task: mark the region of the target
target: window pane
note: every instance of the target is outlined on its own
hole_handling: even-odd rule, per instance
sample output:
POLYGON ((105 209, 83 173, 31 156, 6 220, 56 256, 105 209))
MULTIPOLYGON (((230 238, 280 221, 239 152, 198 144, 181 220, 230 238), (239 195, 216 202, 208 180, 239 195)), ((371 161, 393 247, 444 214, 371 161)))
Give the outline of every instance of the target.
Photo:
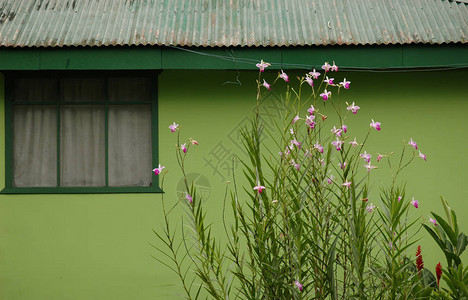
POLYGON ((14 85, 15 86, 14 93, 14 102, 34 102, 38 103, 49 102, 56 102, 58 98, 58 83, 56 79, 52 78, 16 78, 14 85))
POLYGON ((104 106, 92 105, 67 105, 61 107, 60 124, 60 185, 64 187, 101 186, 105 186, 105 111, 104 106))
POLYGON ((109 179, 109 186, 150 186, 152 181, 152 159, 151 155, 152 151, 151 136, 151 105, 109 105, 108 123, 109 137, 108 149, 109 169, 108 173, 109 179))
POLYGON ((109 91, 108 89, 109 101, 146 101, 151 102, 151 78, 109 78, 108 83, 109 91))
POLYGON ((39 106, 28 106, 16 105, 13 110, 13 176, 12 181, 14 187, 52 187, 56 186, 57 180, 57 150, 56 107, 47 105, 39 106))
POLYGON ((105 83, 104 78, 66 78, 61 80, 62 88, 61 102, 91 102, 104 103, 106 95, 105 94, 105 83))

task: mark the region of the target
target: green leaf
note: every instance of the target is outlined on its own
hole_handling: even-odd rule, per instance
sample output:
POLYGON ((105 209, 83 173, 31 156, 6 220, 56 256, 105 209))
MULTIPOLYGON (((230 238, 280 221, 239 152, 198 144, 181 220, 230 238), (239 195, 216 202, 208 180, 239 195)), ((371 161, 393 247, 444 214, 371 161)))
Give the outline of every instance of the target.
POLYGON ((461 233, 458 237, 458 241, 456 249, 457 249, 457 254, 460 255, 463 253, 467 245, 468 240, 467 236, 463 233, 461 233))
POLYGON ((440 226, 441 226, 445 233, 448 237, 453 247, 456 247, 457 243, 457 238, 454 231, 453 231, 451 226, 442 218, 440 216, 433 212, 431 212, 434 217, 437 221, 439 225, 440 226))

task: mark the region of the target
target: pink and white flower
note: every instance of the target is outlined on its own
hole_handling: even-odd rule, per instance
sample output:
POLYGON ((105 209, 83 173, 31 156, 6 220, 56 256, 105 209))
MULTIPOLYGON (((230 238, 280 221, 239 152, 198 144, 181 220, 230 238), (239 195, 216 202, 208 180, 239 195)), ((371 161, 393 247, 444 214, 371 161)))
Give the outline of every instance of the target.
POLYGON ((384 156, 384 155, 377 153, 378 154, 377 159, 378 162, 380 162, 380 161, 384 156))
POLYGON ((312 78, 308 76, 307 75, 305 79, 308 84, 312 87, 314 86, 312 78))
POLYGON ((398 202, 400 202, 402 198, 402 196, 398 196, 397 200, 398 198, 398 202))
POLYGON ((189 201, 191 203, 193 203, 193 199, 191 195, 187 193, 185 193, 185 199, 189 201))
POLYGON ((334 61, 333 60, 333 65, 330 67, 331 71, 338 72, 338 66, 336 66, 334 61))
POLYGON ((268 63, 267 63, 262 60, 261 61, 261 62, 256 64, 256 68, 257 66, 260 70, 260 72, 264 72, 265 68, 269 67, 270 66, 272 65, 268 63))
POLYGON ((290 164, 296 168, 298 171, 300 169, 300 165, 298 163, 297 164, 293 158, 290 162, 290 164))
POLYGON ((332 145, 335 146, 335 147, 337 151, 341 151, 342 150, 341 146, 342 148, 342 144, 345 143, 337 138, 336 140, 332 142, 332 145))
POLYGON ((281 78, 286 82, 289 82, 289 78, 287 74, 282 71, 284 70, 281 70, 281 74, 278 76, 281 78))
POLYGON ((321 153, 325 152, 324 151, 324 149, 322 145, 320 145, 317 141, 314 145, 315 150, 316 149, 321 153))
POLYGON ((305 124, 309 126, 310 129, 314 129, 314 128, 316 124, 316 122, 314 122, 315 116, 313 115, 309 115, 311 116, 306 116, 305 123, 305 124))
POLYGON ((426 156, 425 154, 421 153, 421 151, 419 151, 419 157, 420 157, 426 161, 427 161, 426 156))
POLYGON ((327 179, 328 184, 332 184, 332 183, 335 178, 333 175, 330 175, 327 179))
POLYGON ((349 182, 347 181, 343 183, 342 186, 344 186, 348 188, 350 188, 350 187, 352 183, 353 182, 349 182))
POLYGON ((312 107, 307 110, 311 116, 312 115, 314 114, 316 110, 313 105, 310 106, 312 107))
POLYGON ((417 150, 418 149, 417 144, 416 142, 412 140, 412 138, 409 139, 411 140, 407 143, 410 145, 415 149, 417 150))
POLYGON ((294 283, 295 285, 299 290, 299 291, 303 291, 303 286, 300 282, 296 280, 294 283))
POLYGON ((186 143, 182 144, 181 145, 180 147, 181 149, 185 154, 187 152, 186 143))
POLYGON ((433 224, 435 225, 433 226, 437 226, 437 222, 434 218, 433 220, 429 215, 429 221, 433 224))
POLYGON ((295 139, 291 140, 291 145, 295 145, 296 146, 300 149, 301 147, 301 143, 299 142, 295 139))
POLYGON ((358 105, 357 107, 353 101, 352 105, 348 106, 347 109, 348 110, 352 111, 353 115, 354 113, 355 115, 360 108, 358 105))
POLYGON ((413 196, 411 203, 415 208, 418 208, 419 206, 419 201, 414 199, 414 198, 413 196))
POLYGON ((376 207, 371 203, 370 205, 366 207, 366 209, 369 213, 373 212, 373 211, 376 207))
POLYGON ((321 68, 327 72, 330 70, 331 66, 328 62, 325 62, 324 65, 323 64, 321 68))
POLYGON ((367 169, 368 174, 372 169, 374 169, 378 167, 376 166, 372 166, 370 162, 366 165, 363 166, 367 169))
POLYGON ((330 85, 333 85, 334 84, 333 80, 334 82, 334 78, 330 78, 329 80, 328 76, 325 77, 327 78, 323 81, 330 85))
POLYGON ((347 165, 347 162, 342 162, 344 163, 338 163, 338 165, 343 171, 347 165))
POLYGON ((337 136, 337 137, 341 137, 342 135, 342 129, 337 129, 335 125, 332 130, 331 128, 331 132, 337 136))
POLYGON ((370 123, 370 127, 372 127, 376 129, 378 131, 382 130, 381 129, 381 123, 379 122, 375 122, 372 118, 372 122, 370 123))
POLYGON ((154 174, 156 175, 160 174, 165 167, 160 164, 159 164, 158 168, 153 169, 154 174))
POLYGON ((270 85, 271 84, 268 84, 265 80, 264 78, 263 81, 263 85, 266 89, 271 90, 270 85))
POLYGON ((351 147, 354 147, 358 145, 359 145, 356 140, 356 136, 353 141, 347 142, 353 146, 351 147))
POLYGON ((364 158, 367 163, 368 163, 370 162, 371 154, 368 154, 365 150, 364 154, 360 154, 361 157, 364 158))
POLYGON ((294 130, 292 129, 294 128, 290 128, 290 134, 293 135, 295 134, 294 130))
POLYGON ((293 119, 292 124, 293 124, 299 120, 300 118, 297 114, 293 119))
POLYGON ((322 159, 319 159, 319 161, 323 167, 325 165, 325 161, 322 157, 322 159))
POLYGON ((345 89, 349 89, 350 84, 351 82, 346 80, 346 78, 344 78, 344 79, 341 83, 340 81, 340 85, 344 87, 345 89))
POLYGON ((318 79, 319 75, 320 77, 320 72, 316 72, 316 71, 314 68, 312 72, 309 72, 309 75, 314 79, 318 79))
POLYGON ((331 91, 327 91, 326 88, 323 93, 320 94, 320 97, 322 97, 324 101, 328 100, 328 99, 331 95, 331 91))
POLYGON ((347 125, 342 125, 342 128, 341 128, 344 133, 347 133, 347 125))
POLYGON ((194 145, 199 145, 198 141, 191 139, 190 140, 191 144, 194 145))
POLYGON ((176 124, 175 121, 173 124, 169 126, 169 129, 172 131, 170 132, 174 132, 178 129, 179 125, 180 124, 176 124))
POLYGON ((265 186, 261 186, 259 183, 258 185, 253 188, 253 189, 258 191, 259 194, 262 193, 263 190, 267 188, 265 186))

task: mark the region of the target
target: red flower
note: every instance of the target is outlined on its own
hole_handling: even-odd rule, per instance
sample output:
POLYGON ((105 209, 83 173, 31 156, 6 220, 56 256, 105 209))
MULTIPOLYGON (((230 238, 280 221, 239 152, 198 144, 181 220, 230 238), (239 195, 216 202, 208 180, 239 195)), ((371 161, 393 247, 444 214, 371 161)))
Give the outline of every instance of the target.
POLYGON ((420 277, 420 272, 424 267, 423 258, 422 260, 421 248, 419 244, 417 251, 416 252, 416 266, 420 277))
POLYGON ((437 284, 439 287, 439 282, 442 275, 442 267, 440 263, 440 261, 436 266, 436 272, 437 280, 437 284))

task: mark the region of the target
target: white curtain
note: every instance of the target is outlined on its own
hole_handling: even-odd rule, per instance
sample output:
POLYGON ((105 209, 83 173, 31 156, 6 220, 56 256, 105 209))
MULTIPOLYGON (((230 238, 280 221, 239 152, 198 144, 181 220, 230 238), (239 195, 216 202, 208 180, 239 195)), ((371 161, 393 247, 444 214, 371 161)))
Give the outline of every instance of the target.
POLYGON ((151 167, 152 163, 151 156, 152 151, 151 136, 151 105, 109 105, 108 127, 109 145, 108 144, 109 162, 109 186, 150 186, 152 179, 151 167))
MULTIPOLYGON (((101 78, 67 78, 61 79, 61 92, 59 93, 58 80, 36 78, 17 80, 15 95, 15 103, 22 102, 33 103, 60 101, 60 187, 102 187, 106 185, 105 176, 106 172, 105 101, 106 93, 110 101, 146 101, 151 99, 150 81, 146 79, 139 80, 124 78, 110 79, 107 94, 105 90, 105 81, 101 78), (103 103, 94 105, 78 104, 82 102, 103 103)), ((57 185, 57 105, 14 105, 13 128, 13 186, 18 187, 53 187, 57 185)), ((108 109, 108 186, 150 186, 152 181, 151 104, 135 104, 131 105, 109 104, 108 109)))

